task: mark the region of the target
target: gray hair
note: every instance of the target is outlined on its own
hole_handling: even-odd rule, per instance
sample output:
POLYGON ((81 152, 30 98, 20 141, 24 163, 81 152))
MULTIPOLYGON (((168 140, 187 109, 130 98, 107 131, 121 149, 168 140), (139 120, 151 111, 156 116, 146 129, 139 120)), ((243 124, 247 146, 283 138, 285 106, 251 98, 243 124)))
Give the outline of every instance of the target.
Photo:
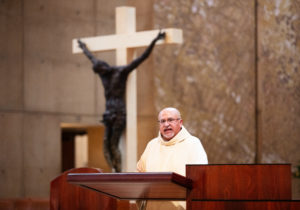
POLYGON ((170 111, 174 112, 179 116, 177 117, 181 119, 181 115, 179 110, 173 107, 167 107, 163 109, 159 112, 158 116, 158 120, 159 119, 162 112, 165 111, 170 111))

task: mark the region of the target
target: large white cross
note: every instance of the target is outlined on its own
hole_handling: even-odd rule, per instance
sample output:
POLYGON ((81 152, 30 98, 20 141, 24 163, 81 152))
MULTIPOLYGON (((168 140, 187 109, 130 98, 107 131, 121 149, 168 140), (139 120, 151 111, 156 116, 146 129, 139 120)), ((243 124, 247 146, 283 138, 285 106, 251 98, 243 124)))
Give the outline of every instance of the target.
MULTIPOLYGON (((116 7, 116 35, 98 36, 94 37, 80 38, 84 43, 86 43, 90 51, 101 51, 116 50, 116 65, 125 65, 131 62, 135 57, 135 48, 143 47, 147 47, 158 34, 159 30, 136 32, 136 19, 135 8, 131 7, 116 7)), ((137 99, 136 76, 136 70, 130 73, 127 81, 126 90, 126 113, 127 111, 125 141, 124 148, 121 148, 122 154, 122 170, 127 172, 136 170, 137 154, 137 99)), ((170 29, 163 29, 166 34, 166 38, 157 42, 156 44, 161 44, 182 43, 182 30, 169 28, 170 29)), ((73 40, 73 53, 82 53, 82 50, 78 47, 77 38, 73 40)))

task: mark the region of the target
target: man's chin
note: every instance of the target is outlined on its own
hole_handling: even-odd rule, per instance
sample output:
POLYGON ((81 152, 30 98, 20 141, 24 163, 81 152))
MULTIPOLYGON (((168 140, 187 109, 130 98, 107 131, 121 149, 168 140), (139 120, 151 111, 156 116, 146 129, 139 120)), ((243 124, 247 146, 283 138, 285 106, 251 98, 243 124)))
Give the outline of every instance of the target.
POLYGON ((163 135, 163 139, 166 141, 172 140, 171 139, 175 136, 172 134, 168 135, 163 135))

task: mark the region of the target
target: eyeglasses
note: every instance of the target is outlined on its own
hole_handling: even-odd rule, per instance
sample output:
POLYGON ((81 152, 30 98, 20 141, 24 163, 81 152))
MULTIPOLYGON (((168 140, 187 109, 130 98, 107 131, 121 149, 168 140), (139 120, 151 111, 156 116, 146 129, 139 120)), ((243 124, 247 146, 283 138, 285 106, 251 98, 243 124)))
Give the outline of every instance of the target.
POLYGON ((167 119, 162 119, 158 121, 162 126, 165 122, 168 122, 170 124, 176 123, 174 122, 181 119, 179 118, 175 119, 173 118, 169 118, 167 119))

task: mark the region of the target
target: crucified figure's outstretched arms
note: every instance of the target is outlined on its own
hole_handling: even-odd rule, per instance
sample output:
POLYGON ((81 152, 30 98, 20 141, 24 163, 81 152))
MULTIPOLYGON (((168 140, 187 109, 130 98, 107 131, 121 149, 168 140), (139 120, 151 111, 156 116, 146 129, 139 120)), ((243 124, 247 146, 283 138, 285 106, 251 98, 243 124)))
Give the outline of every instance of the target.
MULTIPOLYGON (((124 65, 123 71, 128 74, 136 68, 149 56, 153 49, 153 48, 158 40, 163 39, 165 38, 166 34, 165 32, 159 31, 158 35, 154 38, 150 44, 146 49, 142 55, 135 59, 129 64, 125 66, 124 65)), ((80 48, 82 49, 84 54, 91 60, 94 65, 98 65, 101 63, 101 66, 104 67, 109 67, 109 66, 106 62, 102 61, 100 62, 100 60, 94 57, 94 56, 88 49, 85 43, 84 44, 81 40, 77 40, 80 48)))

